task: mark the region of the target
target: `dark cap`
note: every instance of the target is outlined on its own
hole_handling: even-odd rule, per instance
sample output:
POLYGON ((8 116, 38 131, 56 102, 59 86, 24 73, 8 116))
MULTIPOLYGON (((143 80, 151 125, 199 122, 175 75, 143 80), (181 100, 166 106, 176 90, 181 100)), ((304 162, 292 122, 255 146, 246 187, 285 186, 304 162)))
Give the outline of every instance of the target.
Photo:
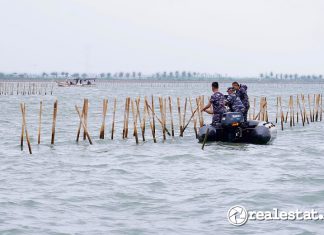
POLYGON ((234 91, 234 88, 232 87, 228 87, 227 92, 230 91, 228 90, 234 91))

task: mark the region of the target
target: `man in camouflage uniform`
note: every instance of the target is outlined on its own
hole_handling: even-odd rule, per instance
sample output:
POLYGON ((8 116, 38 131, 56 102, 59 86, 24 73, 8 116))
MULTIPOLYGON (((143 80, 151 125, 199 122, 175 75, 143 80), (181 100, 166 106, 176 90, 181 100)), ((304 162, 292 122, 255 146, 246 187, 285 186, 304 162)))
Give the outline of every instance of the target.
POLYGON ((245 111, 245 108, 241 100, 234 92, 235 91, 233 87, 230 87, 227 89, 228 95, 225 100, 225 105, 228 106, 231 112, 238 112, 242 114, 242 116, 245 111))
POLYGON ((202 110, 203 111, 205 111, 210 114, 213 114, 212 124, 216 124, 221 122, 221 119, 224 112, 225 114, 225 98, 223 94, 219 92, 219 86, 218 82, 213 82, 212 84, 212 88, 213 94, 210 99, 208 103, 202 110), (207 111, 211 106, 211 104, 213 108, 213 112, 207 111))
POLYGON ((247 117, 248 111, 250 107, 249 102, 249 98, 247 92, 247 87, 246 85, 242 85, 237 82, 233 82, 232 85, 236 92, 236 94, 241 100, 245 108, 244 112, 243 113, 245 123, 247 121, 247 117))

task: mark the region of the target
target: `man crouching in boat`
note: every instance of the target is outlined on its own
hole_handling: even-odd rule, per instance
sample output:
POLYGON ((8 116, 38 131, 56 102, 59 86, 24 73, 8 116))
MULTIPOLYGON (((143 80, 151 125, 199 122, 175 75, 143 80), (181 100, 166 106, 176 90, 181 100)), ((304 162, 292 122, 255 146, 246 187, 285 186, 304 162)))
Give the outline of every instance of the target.
POLYGON ((224 95, 220 92, 219 91, 219 86, 218 82, 213 82, 212 84, 212 88, 213 94, 210 99, 208 103, 202 110, 202 112, 205 111, 210 114, 213 114, 212 125, 216 125, 216 124, 221 122, 222 116, 224 112, 225 114, 225 99, 224 95), (212 112, 208 110, 211 106, 212 104, 213 111, 214 112, 212 112))
POLYGON ((245 108, 240 98, 234 93, 235 91, 233 87, 230 87, 227 89, 228 95, 225 100, 225 104, 228 108, 229 107, 230 112, 238 112, 242 114, 244 116, 243 114, 245 113, 245 108))

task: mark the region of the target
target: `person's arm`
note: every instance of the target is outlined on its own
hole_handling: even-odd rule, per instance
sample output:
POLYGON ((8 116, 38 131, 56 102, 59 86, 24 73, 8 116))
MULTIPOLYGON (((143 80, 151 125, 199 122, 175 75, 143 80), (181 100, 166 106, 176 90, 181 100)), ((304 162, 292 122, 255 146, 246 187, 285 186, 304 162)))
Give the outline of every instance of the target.
POLYGON ((211 107, 211 102, 209 101, 207 105, 201 110, 202 112, 207 110, 207 109, 211 107))
POLYGON ((209 109, 205 110, 206 113, 210 114, 214 114, 213 111, 212 105, 209 109))

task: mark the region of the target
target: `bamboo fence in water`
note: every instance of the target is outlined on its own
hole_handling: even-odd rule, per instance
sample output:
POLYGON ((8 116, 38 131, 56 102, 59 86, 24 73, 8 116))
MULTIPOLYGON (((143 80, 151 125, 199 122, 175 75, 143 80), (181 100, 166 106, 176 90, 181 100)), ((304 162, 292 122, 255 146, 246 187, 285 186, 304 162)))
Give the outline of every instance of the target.
MULTIPOLYGON (((117 106, 117 97, 111 101, 111 120, 107 121, 108 105, 108 99, 103 99, 102 108, 102 119, 100 127, 97 134, 99 139, 109 138, 112 140, 119 136, 123 139, 127 139, 133 136, 136 143, 145 142, 150 138, 156 144, 160 138, 163 142, 168 139, 173 138, 177 135, 183 138, 185 131, 192 127, 197 139, 198 128, 203 126, 205 122, 203 113, 201 111, 205 104, 204 96, 200 96, 195 98, 187 97, 181 99, 177 97, 176 102, 171 96, 165 97, 156 97, 152 96, 143 98, 139 97, 133 98, 126 96, 124 106, 117 106), (123 122, 122 129, 117 130, 116 125, 117 119, 122 119, 123 122), (107 122, 110 122, 109 128, 110 136, 107 135, 107 122), (116 115, 118 109, 123 111, 123 115, 116 115)), ((273 106, 276 110, 273 122, 278 123, 283 131, 287 126, 294 127, 299 123, 303 126, 316 122, 322 121, 323 107, 321 94, 300 94, 288 96, 287 105, 283 105, 283 100, 281 96, 276 97, 276 104, 273 106)), ((88 127, 89 107, 89 100, 84 98, 82 108, 75 104, 75 114, 79 117, 79 122, 76 137, 76 142, 80 142, 80 135, 83 134, 83 140, 88 140, 90 145, 94 144, 88 127)), ((250 101, 250 108, 248 116, 250 120, 269 121, 268 102, 267 97, 260 97, 257 101, 256 97, 250 101)), ((21 149, 22 151, 25 138, 28 146, 29 153, 32 154, 31 143, 27 128, 26 112, 27 112, 25 103, 21 103, 20 106, 22 116, 21 143, 21 149)), ((57 116, 59 113, 59 101, 54 102, 52 115, 51 144, 55 145, 55 139, 57 116)), ((41 144, 41 135, 43 106, 43 102, 40 101, 38 116, 37 144, 41 144)))

